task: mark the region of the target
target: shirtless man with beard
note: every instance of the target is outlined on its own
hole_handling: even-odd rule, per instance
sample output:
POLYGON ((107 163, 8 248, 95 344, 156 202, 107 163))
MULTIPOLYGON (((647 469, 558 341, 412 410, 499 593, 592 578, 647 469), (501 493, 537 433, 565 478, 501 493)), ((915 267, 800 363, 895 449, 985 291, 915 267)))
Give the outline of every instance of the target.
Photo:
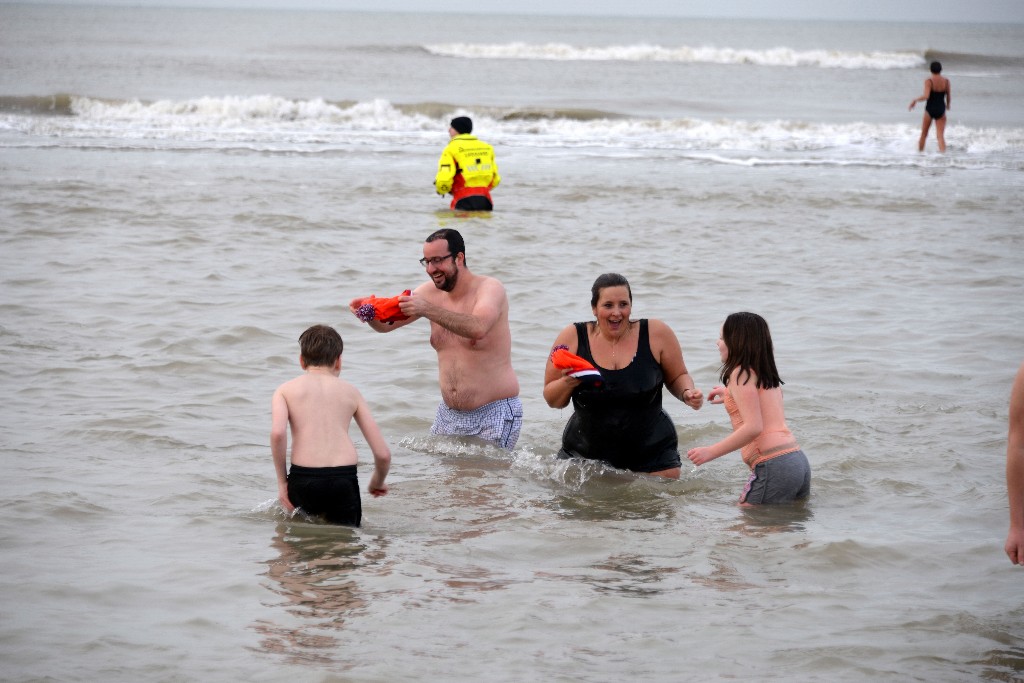
MULTIPOLYGON (((441 229, 428 236, 423 246, 423 257, 420 261, 430 279, 416 288, 409 296, 399 297, 399 306, 408 319, 390 323, 372 320, 367 323, 377 332, 390 332, 425 317, 431 324, 431 344, 437 353, 441 398, 431 430, 431 434, 476 436, 510 450, 515 447, 522 425, 522 406, 519 396, 519 383, 511 363, 511 340, 508 298, 503 285, 495 278, 475 274, 467 267, 464 239, 455 229, 441 229)), ((356 315, 365 298, 350 301, 350 310, 356 315)))

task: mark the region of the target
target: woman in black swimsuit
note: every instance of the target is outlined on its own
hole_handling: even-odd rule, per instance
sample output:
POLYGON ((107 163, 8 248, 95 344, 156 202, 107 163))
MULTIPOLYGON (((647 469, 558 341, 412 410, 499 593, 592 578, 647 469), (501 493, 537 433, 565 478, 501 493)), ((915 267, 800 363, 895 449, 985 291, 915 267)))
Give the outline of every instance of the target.
POLYGON ((950 108, 950 83, 948 79, 940 75, 942 68, 938 61, 933 61, 930 66, 931 75, 925 82, 923 95, 911 101, 909 109, 913 110, 917 102, 927 101, 923 118, 921 135, 919 141, 919 151, 923 151, 931 122, 935 121, 939 151, 944 152, 946 148, 944 137, 944 130, 946 122, 946 110, 950 108))
POLYGON ((602 375, 603 384, 598 388, 569 376, 568 371, 556 369, 549 357, 545 371, 544 398, 550 407, 562 408, 572 402, 574 411, 563 432, 559 458, 578 457, 604 461, 613 467, 670 478, 679 478, 681 463, 675 426, 662 405, 663 386, 673 396, 696 411, 703 403, 703 395, 687 371, 680 345, 673 331, 659 319, 631 319, 632 296, 628 281, 619 274, 607 273, 597 278, 592 288, 592 305, 595 321, 571 324, 564 328, 555 340, 554 347, 563 346, 596 366, 602 375))

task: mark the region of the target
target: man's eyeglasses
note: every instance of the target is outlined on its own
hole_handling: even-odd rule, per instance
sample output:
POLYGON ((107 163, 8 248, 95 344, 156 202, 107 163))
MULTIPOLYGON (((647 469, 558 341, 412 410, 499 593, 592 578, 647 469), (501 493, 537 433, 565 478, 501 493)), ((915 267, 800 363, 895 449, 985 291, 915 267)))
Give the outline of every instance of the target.
POLYGON ((420 264, 425 267, 429 265, 438 266, 446 259, 452 257, 456 256, 456 254, 451 254, 443 256, 438 257, 422 258, 418 260, 420 264))

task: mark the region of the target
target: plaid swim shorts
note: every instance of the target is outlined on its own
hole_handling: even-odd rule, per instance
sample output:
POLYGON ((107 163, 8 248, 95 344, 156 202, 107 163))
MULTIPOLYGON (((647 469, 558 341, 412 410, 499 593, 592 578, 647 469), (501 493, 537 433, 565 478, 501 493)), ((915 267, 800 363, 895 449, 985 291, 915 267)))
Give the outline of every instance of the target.
POLYGON ((475 436, 494 443, 508 450, 513 449, 518 439, 522 427, 523 411, 521 400, 517 397, 497 400, 470 411, 461 411, 450 408, 443 401, 439 404, 430 434, 441 435, 475 436))

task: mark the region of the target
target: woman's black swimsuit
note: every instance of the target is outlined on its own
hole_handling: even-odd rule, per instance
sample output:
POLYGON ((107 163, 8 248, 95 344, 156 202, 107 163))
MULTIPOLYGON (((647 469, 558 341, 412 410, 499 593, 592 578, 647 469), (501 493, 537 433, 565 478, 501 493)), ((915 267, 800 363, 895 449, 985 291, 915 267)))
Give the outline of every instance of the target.
MULTIPOLYGON (((599 368, 605 383, 599 389, 583 383, 572 392, 573 412, 563 432, 560 458, 580 457, 604 461, 617 468, 641 472, 654 472, 681 466, 677 435, 674 424, 662 407, 664 378, 661 367, 651 352, 647 319, 641 319, 636 355, 627 367, 617 370, 599 368)), ((589 344, 587 323, 575 323, 578 339, 577 354, 595 364, 589 344)))
POLYGON ((946 109, 945 101, 946 91, 937 92, 933 89, 930 93, 925 107, 926 111, 932 119, 940 119, 945 115, 946 109))

